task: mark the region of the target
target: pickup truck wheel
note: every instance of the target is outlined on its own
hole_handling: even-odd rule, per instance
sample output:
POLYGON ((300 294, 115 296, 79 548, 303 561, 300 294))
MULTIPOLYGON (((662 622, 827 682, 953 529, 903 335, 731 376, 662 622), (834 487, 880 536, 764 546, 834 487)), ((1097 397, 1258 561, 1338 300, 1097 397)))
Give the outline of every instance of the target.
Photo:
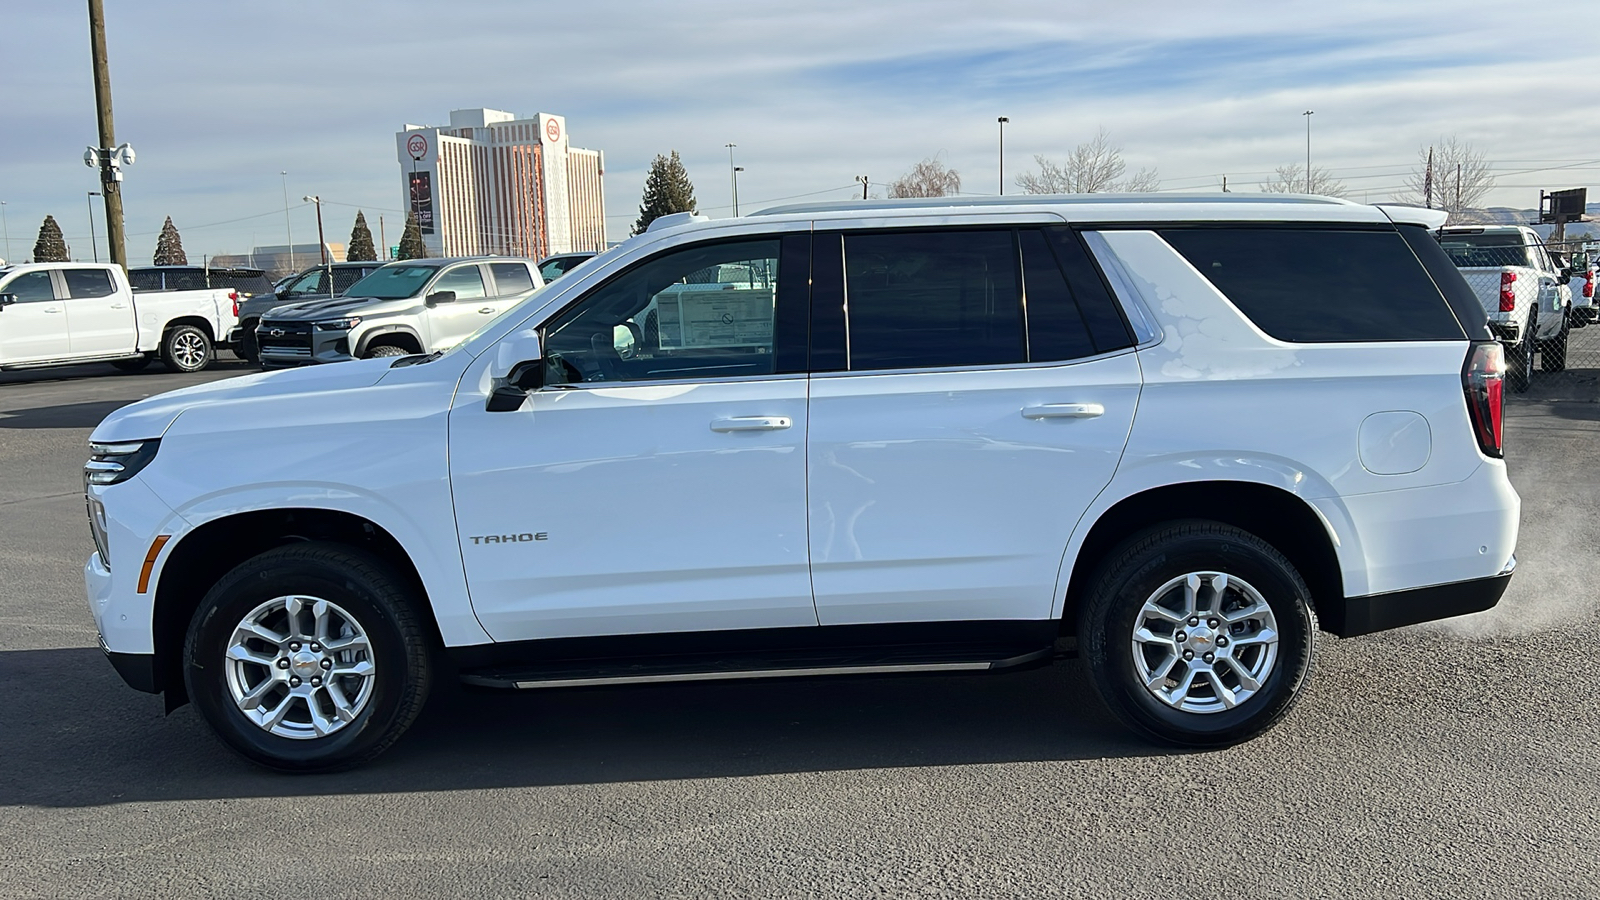
POLYGON ((1307 681, 1312 665, 1317 625, 1309 590, 1291 563, 1260 537, 1214 521, 1192 520, 1165 524, 1136 535, 1113 552, 1096 577, 1080 613, 1078 634, 1091 681, 1111 712, 1131 728, 1160 742, 1189 747, 1221 747, 1248 740, 1266 731, 1286 715, 1307 681))
POLYGON ((171 371, 183 373, 197 372, 206 368, 214 357, 214 350, 210 339, 204 331, 194 325, 180 325, 169 330, 164 337, 161 348, 162 361, 171 371))
POLYGON ((415 355, 411 352, 404 348, 391 345, 383 345, 369 348, 366 352, 363 358, 371 359, 374 358, 397 357, 415 355))
POLYGON ((430 687, 430 646, 415 613, 413 592, 376 557, 342 545, 307 541, 276 548, 237 566, 210 590, 191 619, 184 650, 184 682, 200 713, 225 744, 251 761, 270 768, 293 772, 329 771, 358 765, 375 757, 401 736, 419 713, 430 687))
POLYGON ((1543 371, 1552 373, 1561 372, 1566 369, 1568 344, 1571 327, 1569 318, 1564 317, 1561 329, 1555 336, 1540 342, 1540 366, 1543 371))
POLYGON ((127 372, 138 372, 143 370, 148 366, 151 360, 148 356, 128 359, 116 360, 111 363, 112 366, 120 371, 127 372))

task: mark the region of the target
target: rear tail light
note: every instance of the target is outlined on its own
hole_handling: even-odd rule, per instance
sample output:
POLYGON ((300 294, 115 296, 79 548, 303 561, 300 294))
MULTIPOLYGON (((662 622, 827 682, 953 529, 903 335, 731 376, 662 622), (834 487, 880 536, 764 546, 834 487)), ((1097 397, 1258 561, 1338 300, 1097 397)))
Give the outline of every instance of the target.
POLYGON ((1473 430, 1480 448, 1485 455, 1496 458, 1503 458, 1503 386, 1506 367, 1503 344, 1490 341, 1472 343, 1462 371, 1462 382, 1473 430))
POLYGON ((1515 296, 1512 286, 1517 278, 1516 272, 1504 271, 1501 275, 1501 282, 1499 302, 1499 312, 1511 312, 1515 310, 1515 296))
POLYGON ((239 311, 239 296, 237 290, 230 290, 229 297, 232 302, 233 317, 237 318, 239 311))
POLYGON ((1591 269, 1585 273, 1585 283, 1582 289, 1582 296, 1586 298, 1593 298, 1594 294, 1594 290, 1595 270, 1591 269))

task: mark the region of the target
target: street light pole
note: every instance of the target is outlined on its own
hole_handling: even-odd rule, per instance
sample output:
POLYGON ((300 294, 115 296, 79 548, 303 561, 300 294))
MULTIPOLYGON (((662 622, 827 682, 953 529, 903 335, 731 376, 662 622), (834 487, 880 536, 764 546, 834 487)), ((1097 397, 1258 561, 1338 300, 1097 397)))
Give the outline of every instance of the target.
POLYGON ((292 234, 291 220, 289 210, 289 196, 287 190, 286 169, 279 172, 282 178, 286 227, 287 244, 291 272, 297 271, 292 234))
POLYGON ((997 119, 999 130, 999 195, 1004 196, 1004 125, 1009 122, 1009 117, 1002 116, 997 119))
POLYGON ((91 232, 91 246, 94 256, 94 261, 98 263, 97 239, 95 235, 93 216, 93 208, 92 197, 97 196, 102 196, 102 192, 87 191, 86 202, 88 208, 90 232, 91 232))
POLYGON ((319 195, 308 195, 303 197, 304 202, 315 203, 318 227, 319 249, 321 253, 321 263, 325 268, 328 264, 327 246, 323 234, 323 220, 321 210, 321 200, 319 195))
POLYGON ((1303 114, 1306 118, 1306 167, 1307 189, 1308 194, 1314 193, 1311 166, 1311 117, 1315 112, 1312 110, 1307 110, 1303 114))
POLYGON ((5 258, 8 263, 11 261, 11 253, 9 241, 9 232, 5 209, 7 201, 0 201, 0 227, 4 227, 5 258))
POLYGON ((734 212, 734 216, 737 217, 737 169, 734 164, 734 157, 733 150, 737 145, 734 143, 728 143, 724 145, 729 149, 730 171, 730 176, 732 184, 732 188, 734 212))

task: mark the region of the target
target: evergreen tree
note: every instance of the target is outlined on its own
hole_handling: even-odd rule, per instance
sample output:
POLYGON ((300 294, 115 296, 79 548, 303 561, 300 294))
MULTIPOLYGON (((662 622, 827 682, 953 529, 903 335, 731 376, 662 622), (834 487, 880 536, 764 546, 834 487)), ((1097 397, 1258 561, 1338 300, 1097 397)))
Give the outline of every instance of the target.
POLYGON ((695 211, 696 204, 691 183, 677 151, 673 150, 669 157, 657 155, 651 165, 645 184, 639 218, 634 228, 634 234, 643 233, 656 218, 673 213, 695 211))
POLYGON ((170 216, 168 216, 159 234, 157 245, 153 259, 154 265, 187 265, 187 258, 182 246, 180 234, 174 225, 170 216))
POLYGON ((370 229, 365 219, 363 211, 358 210, 347 251, 346 256, 347 261, 377 261, 377 255, 370 229))
POLYGON ((426 258, 428 254, 424 243, 420 226, 414 212, 408 212, 405 227, 399 245, 399 259, 413 259, 426 258))
POLYGON ((47 215, 42 224, 33 252, 33 262, 70 262, 69 251, 59 226, 53 216, 47 215))

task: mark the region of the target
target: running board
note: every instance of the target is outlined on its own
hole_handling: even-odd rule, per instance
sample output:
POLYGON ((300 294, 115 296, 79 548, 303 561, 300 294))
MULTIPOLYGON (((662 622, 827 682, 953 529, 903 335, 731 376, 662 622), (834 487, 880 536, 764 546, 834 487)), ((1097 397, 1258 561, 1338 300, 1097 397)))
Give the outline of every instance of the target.
POLYGON ((946 654, 921 652, 879 654, 870 658, 856 653, 853 658, 814 656, 810 657, 678 660, 605 663, 589 660, 518 670, 501 669, 462 673, 461 680, 467 684, 486 687, 528 689, 858 675, 992 672, 1048 662, 1054 656, 1054 646, 1021 651, 1008 647, 1010 655, 946 654))

